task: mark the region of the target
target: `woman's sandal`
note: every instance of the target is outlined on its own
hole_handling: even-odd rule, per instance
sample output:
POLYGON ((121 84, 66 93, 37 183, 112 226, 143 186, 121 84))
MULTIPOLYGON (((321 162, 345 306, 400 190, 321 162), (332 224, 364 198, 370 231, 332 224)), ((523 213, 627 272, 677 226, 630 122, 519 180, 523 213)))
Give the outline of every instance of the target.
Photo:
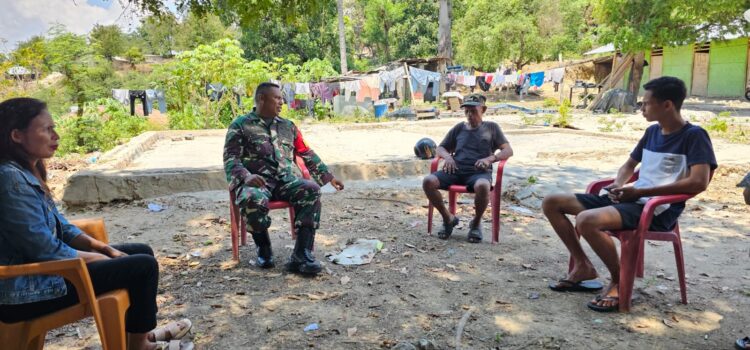
POLYGON ((179 340, 172 340, 168 342, 166 341, 160 341, 156 342, 156 350, 194 350, 194 343, 189 341, 183 342, 179 340))
POLYGON ((152 332, 154 335, 155 341, 166 341, 177 340, 181 339, 191 330, 192 324, 190 320, 186 318, 179 321, 170 322, 164 326, 156 328, 152 332), (179 322, 185 325, 184 327, 180 327, 179 322))

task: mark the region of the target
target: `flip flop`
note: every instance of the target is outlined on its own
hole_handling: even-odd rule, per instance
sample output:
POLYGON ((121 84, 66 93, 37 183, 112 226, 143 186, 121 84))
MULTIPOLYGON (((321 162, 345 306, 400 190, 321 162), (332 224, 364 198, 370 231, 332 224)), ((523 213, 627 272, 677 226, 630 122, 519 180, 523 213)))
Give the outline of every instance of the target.
POLYGON ((603 289, 603 284, 596 280, 590 280, 575 282, 565 279, 561 279, 554 283, 550 283, 549 286, 550 289, 557 292, 594 292, 603 289), (567 284, 567 286, 562 286, 559 284, 567 284))
POLYGON ((179 340, 172 340, 168 342, 164 341, 160 341, 156 342, 156 350, 193 350, 194 346, 193 342, 182 342, 179 340))
POLYGON ((164 341, 177 340, 181 339, 191 330, 192 324, 189 319, 186 318, 179 321, 171 322, 161 327, 156 328, 152 332, 154 335, 156 341, 164 341), (184 327, 180 327, 180 322, 186 325, 184 327))
POLYGON ((454 216, 454 220, 452 222, 448 223, 444 223, 442 228, 441 228, 437 234, 440 239, 447 240, 451 235, 454 228, 454 227, 458 225, 459 221, 458 217, 454 216))
POLYGON ((472 228, 471 227, 468 233, 468 241, 471 243, 478 243, 482 241, 482 233, 481 228, 482 227, 479 226, 472 228))
POLYGON ((596 297, 594 302, 590 301, 586 303, 587 307, 594 311, 606 313, 609 312, 617 312, 619 309, 619 297, 603 297, 600 295, 596 297), (596 304, 600 301, 617 301, 617 304, 609 306, 600 306, 596 304))
POLYGON ((736 349, 741 350, 745 350, 750 349, 750 337, 746 337, 738 339, 737 338, 735 345, 736 349))

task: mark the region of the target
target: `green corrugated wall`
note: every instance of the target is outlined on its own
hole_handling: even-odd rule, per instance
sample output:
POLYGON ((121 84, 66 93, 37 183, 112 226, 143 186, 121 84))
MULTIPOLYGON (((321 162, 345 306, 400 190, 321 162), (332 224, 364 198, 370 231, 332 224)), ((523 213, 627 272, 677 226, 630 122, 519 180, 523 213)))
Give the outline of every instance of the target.
POLYGON ((693 45, 685 45, 687 46, 673 47, 665 47, 663 50, 663 55, 662 76, 672 76, 682 79, 686 84, 689 95, 691 90, 692 80, 693 56, 693 45))
POLYGON ((748 46, 748 38, 739 38, 737 39, 721 42, 715 41, 711 43, 709 58, 708 97, 735 97, 744 96, 746 82, 746 78, 748 46))

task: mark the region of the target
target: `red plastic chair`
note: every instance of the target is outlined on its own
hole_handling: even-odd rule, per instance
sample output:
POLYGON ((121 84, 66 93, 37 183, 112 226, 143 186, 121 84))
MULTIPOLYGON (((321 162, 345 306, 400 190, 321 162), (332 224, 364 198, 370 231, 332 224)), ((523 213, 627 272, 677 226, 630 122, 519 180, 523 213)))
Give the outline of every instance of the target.
MULTIPOLYGON (((635 277, 643 278, 644 274, 645 240, 672 242, 676 261, 682 303, 687 304, 687 297, 684 266, 684 256, 681 241, 679 223, 676 223, 673 230, 667 232, 649 231, 655 209, 661 205, 687 201, 695 195, 682 194, 678 195, 660 196, 652 197, 645 205, 636 230, 620 230, 607 232, 612 236, 620 240, 621 244, 620 265, 620 279, 618 284, 619 306, 619 312, 629 312, 632 304, 632 294, 635 277)), ((614 182, 613 177, 593 182, 588 186, 586 192, 592 194, 598 194, 602 188, 614 182)), ((638 178, 637 171, 628 182, 635 182, 638 178)), ((573 262, 571 257, 569 264, 569 272, 573 267, 573 262)), ((714 176, 712 171, 710 177, 714 176)))
MULTIPOLYGON (((238 206, 235 204, 236 198, 235 192, 230 187, 229 191, 230 197, 230 209, 231 231, 233 258, 235 261, 239 261, 239 245, 245 246, 247 242, 247 233, 245 219, 241 214, 238 206)), ((285 201, 269 201, 269 210, 288 208, 290 217, 290 231, 293 239, 296 239, 296 233, 294 224, 295 218, 294 210, 291 204, 285 201)), ((309 171, 306 167, 301 157, 295 157, 295 162, 302 173, 302 177, 307 180, 311 179, 309 171)))
MULTIPOLYGON (((500 226, 500 211, 502 187, 502 177, 505 164, 508 160, 502 160, 497 162, 496 179, 490 194, 491 201, 492 229, 492 243, 495 244, 499 242, 500 226)), ((451 185, 448 190, 449 194, 449 209, 451 213, 455 215, 458 194, 463 193, 468 193, 466 186, 456 185, 451 185)), ((433 205, 429 202, 428 209, 428 234, 432 234, 433 205)), ((431 164, 431 173, 437 172, 441 157, 436 157, 431 164)))

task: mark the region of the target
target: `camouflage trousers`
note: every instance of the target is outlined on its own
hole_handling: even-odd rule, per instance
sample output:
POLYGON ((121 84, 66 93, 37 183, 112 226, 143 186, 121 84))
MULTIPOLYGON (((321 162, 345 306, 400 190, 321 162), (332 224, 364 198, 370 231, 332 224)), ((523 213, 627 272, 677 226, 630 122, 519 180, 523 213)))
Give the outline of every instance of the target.
POLYGON ((272 184, 268 184, 261 188, 242 185, 237 192, 237 202, 242 214, 246 219, 249 232, 263 232, 271 226, 271 219, 268 215, 269 210, 268 206, 270 200, 276 200, 289 202, 293 208, 295 216, 294 225, 297 230, 304 227, 318 229, 321 209, 320 194, 320 188, 315 182, 299 178, 294 178, 290 181, 272 184))

